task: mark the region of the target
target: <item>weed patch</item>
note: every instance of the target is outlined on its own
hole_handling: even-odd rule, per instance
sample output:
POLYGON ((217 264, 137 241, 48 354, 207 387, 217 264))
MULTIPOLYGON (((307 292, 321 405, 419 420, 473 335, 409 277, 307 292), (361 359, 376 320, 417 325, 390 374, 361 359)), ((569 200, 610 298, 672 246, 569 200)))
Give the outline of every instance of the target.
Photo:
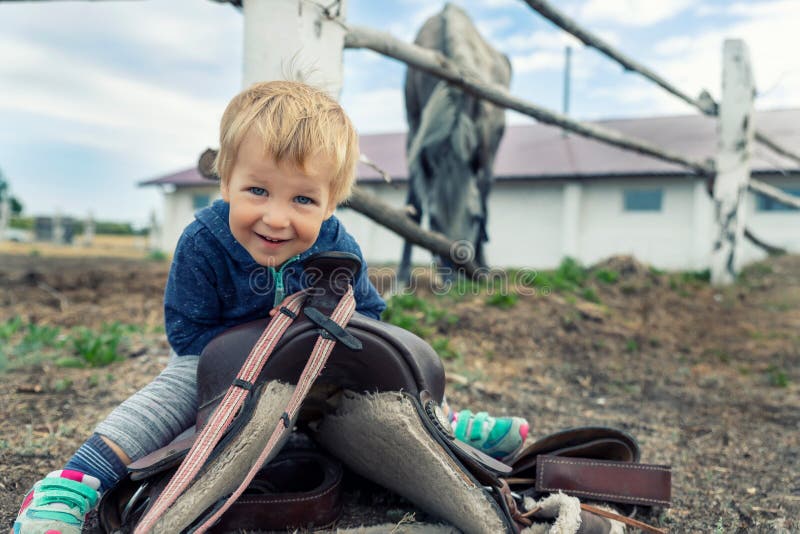
POLYGON ((767 370, 767 379, 769 384, 774 387, 778 387, 783 388, 788 387, 790 382, 788 374, 782 369, 775 365, 770 365, 767 370))
POLYGON ((24 324, 22 320, 19 316, 15 316, 11 318, 0 324, 0 341, 6 342, 14 335, 21 330, 24 324))
POLYGON ((503 309, 508 309, 513 307, 517 304, 518 300, 518 295, 511 293, 495 293, 488 296, 486 301, 488 305, 497 307, 503 309))
MULTIPOLYGON (((100 332, 96 332, 84 327, 77 329, 70 339, 73 351, 80 362, 91 367, 102 367, 123 359, 118 349, 125 335, 131 331, 131 327, 116 323, 103 325, 100 332)), ((68 360, 56 362, 61 365, 74 363, 68 360)))
POLYGON ((432 339, 431 344, 432 347, 443 360, 462 360, 462 355, 452 347, 448 338, 442 337, 432 339))
POLYGON ((382 320, 410 331, 423 338, 430 338, 439 328, 453 325, 458 320, 458 316, 436 306, 413 294, 403 294, 394 296, 387 301, 387 306, 382 315, 382 320))
POLYGON ((158 250, 150 251, 146 257, 147 261, 160 262, 164 262, 169 259, 167 254, 162 251, 158 250))
POLYGON ((620 276, 619 272, 615 270, 605 269, 599 269, 593 273, 595 277, 598 281, 607 284, 613 284, 617 282, 620 276))
POLYGON ((56 347, 60 345, 59 338, 60 332, 60 328, 46 325, 39 325, 32 323, 28 325, 27 332, 23 338, 18 348, 24 351, 33 351, 48 347, 56 347))

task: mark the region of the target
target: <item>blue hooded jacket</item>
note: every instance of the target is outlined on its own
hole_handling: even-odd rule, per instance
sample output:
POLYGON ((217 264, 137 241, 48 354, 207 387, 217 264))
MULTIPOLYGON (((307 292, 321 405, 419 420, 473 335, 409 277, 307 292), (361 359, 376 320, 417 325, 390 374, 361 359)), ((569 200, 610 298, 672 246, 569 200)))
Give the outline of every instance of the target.
POLYGON ((366 262, 357 243, 334 215, 324 221, 316 241, 308 250, 284 263, 278 270, 257 264, 244 247, 236 241, 230 230, 229 221, 229 204, 217 199, 212 205, 197 212, 194 221, 186 227, 176 247, 165 291, 165 329, 170 344, 177 355, 198 355, 213 338, 231 327, 268 316, 268 312, 286 296, 304 289, 302 273, 304 260, 313 254, 325 251, 342 251, 356 254, 362 260, 362 267, 353 283, 358 312, 377 320, 386 306, 367 276, 366 262))

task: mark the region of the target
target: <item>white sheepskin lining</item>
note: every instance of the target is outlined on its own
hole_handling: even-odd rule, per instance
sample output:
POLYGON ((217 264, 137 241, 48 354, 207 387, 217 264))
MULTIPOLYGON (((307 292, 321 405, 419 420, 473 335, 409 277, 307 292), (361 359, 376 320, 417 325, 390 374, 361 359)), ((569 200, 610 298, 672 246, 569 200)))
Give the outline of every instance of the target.
POLYGON ((367 395, 345 392, 336 413, 326 415, 319 428, 318 440, 325 449, 355 472, 404 497, 427 512, 443 519, 469 534, 496 534, 506 531, 502 518, 488 496, 467 477, 442 448, 427 432, 416 409, 410 400, 400 393, 390 392, 367 395))
MULTIPOLYGON (((266 385, 259 399, 252 418, 245 430, 241 432, 229 443, 225 449, 203 468, 194 481, 166 512, 154 527, 153 532, 169 534, 180 532, 193 522, 197 515, 214 503, 222 496, 232 493, 246 476, 248 472, 257 459, 275 428, 296 386, 273 382, 266 385)), ((279 452, 289 434, 287 431, 268 458, 267 462, 279 452)), ((293 420, 289 428, 295 424, 293 420)))

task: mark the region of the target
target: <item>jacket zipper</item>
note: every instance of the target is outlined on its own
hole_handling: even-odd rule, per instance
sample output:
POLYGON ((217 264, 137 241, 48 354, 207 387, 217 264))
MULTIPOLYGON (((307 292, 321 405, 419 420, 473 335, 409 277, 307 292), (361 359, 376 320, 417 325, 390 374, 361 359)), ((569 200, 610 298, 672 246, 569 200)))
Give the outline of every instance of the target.
POLYGON ((287 265, 295 261, 299 258, 299 254, 285 261, 281 266, 280 269, 276 271, 276 269, 272 267, 268 267, 276 283, 275 296, 273 304, 273 307, 277 307, 285 298, 285 291, 283 277, 283 272, 287 265))

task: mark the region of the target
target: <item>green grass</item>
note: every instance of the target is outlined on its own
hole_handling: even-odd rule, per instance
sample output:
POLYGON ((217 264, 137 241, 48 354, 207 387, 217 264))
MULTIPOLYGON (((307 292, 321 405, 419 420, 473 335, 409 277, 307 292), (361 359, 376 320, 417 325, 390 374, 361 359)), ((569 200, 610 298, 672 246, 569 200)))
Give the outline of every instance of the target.
POLYGON ((606 284, 614 284, 619 280, 620 274, 617 270, 603 269, 599 269, 594 272, 594 277, 599 281, 606 284))
POLYGON ((11 318, 0 324, 0 341, 7 342, 9 339, 23 328, 24 324, 22 320, 19 316, 15 316, 11 318))
POLYGON ((62 365, 72 366, 79 362, 90 367, 99 367, 108 365, 125 358, 119 353, 119 346, 126 334, 131 332, 131 327, 118 323, 104 324, 99 333, 84 327, 78 328, 70 338, 71 345, 77 361, 69 359, 56 362, 62 365))
POLYGON ((516 305, 518 301, 518 295, 511 293, 493 293, 487 297, 486 302, 488 305, 504 309, 510 309, 516 305))
POLYGON ((60 346, 59 337, 61 332, 59 327, 29 323, 27 327, 27 331, 19 345, 19 350, 30 351, 39 350, 43 348, 56 347, 60 346))
POLYGON ((614 284, 621 278, 617 271, 604 269, 592 272, 584 267, 575 259, 566 256, 556 270, 525 273, 519 277, 519 283, 526 286, 566 294, 575 294, 586 300, 594 302, 601 302, 595 288, 588 285, 591 277, 605 284, 614 284))
POLYGON ((462 360, 462 355, 450 345, 450 339, 443 337, 432 339, 431 344, 432 347, 443 360, 462 360))
POLYGON ((412 294, 393 295, 387 302, 387 306, 382 315, 382 320, 407 330, 428 341, 441 358, 450 360, 455 359, 460 359, 461 355, 451 347, 448 338, 435 335, 441 330, 455 324, 458 320, 458 316, 427 301, 412 294))
POLYGON ((126 344, 131 335, 144 332, 143 327, 115 323, 105 324, 98 330, 80 327, 64 331, 59 327, 25 322, 17 316, 0 323, 0 371, 34 365, 50 360, 60 366, 71 367, 99 367, 124 359, 122 347, 126 344))
POLYGON ((770 385, 774 387, 778 387, 783 388, 788 387, 790 380, 787 372, 775 365, 770 365, 767 370, 767 379, 770 385))
POLYGON ((146 258, 148 261, 159 262, 164 262, 170 259, 168 255, 162 251, 158 250, 153 250, 147 254, 146 258))
POLYGON ((403 294, 394 296, 387 301, 387 306, 382 315, 382 320, 410 331, 423 338, 430 337, 438 328, 454 324, 459 320, 457 316, 413 294, 403 294))
POLYGON ((581 290, 580 294, 583 299, 587 301, 599 304, 601 301, 597 293, 592 287, 586 287, 581 290))

